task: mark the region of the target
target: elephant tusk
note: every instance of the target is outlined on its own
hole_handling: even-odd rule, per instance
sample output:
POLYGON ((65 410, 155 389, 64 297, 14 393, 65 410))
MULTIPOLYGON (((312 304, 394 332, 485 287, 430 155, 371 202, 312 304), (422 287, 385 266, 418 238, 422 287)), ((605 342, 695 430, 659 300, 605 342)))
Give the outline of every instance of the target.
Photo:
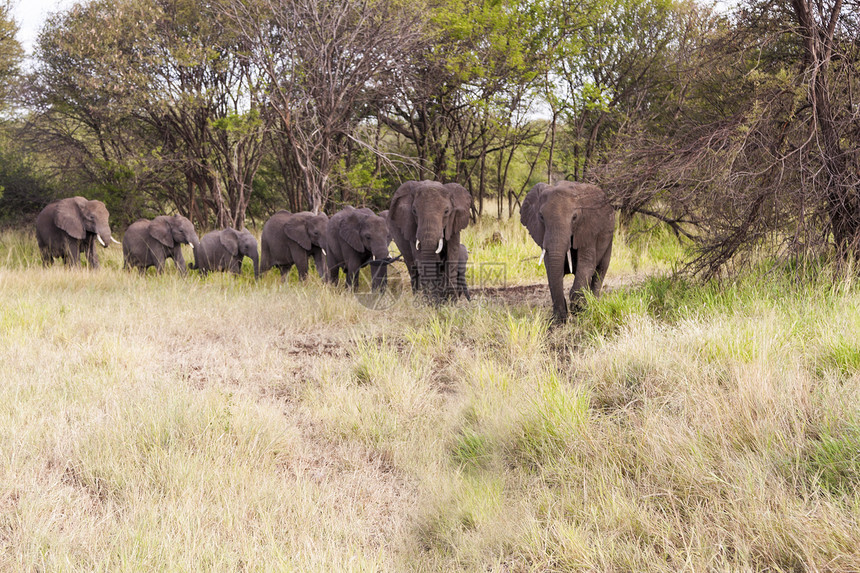
POLYGON ((546 253, 546 249, 542 249, 542 251, 538 262, 538 266, 541 266, 543 263, 544 258, 546 253))
POLYGON ((114 243, 118 244, 122 244, 119 241, 112 237, 111 236, 111 241, 114 243))
POLYGON ((189 244, 189 245, 192 251, 194 250, 194 245, 190 243, 189 244))
POLYGON ((571 273, 575 272, 573 266, 572 261, 572 256, 570 250, 568 250, 567 253, 567 257, 568 263, 571 273))
POLYGON ((443 247, 443 238, 440 238, 437 248, 435 252, 437 254, 439 254, 441 251, 443 247))
POLYGON ((321 251, 323 255, 323 256, 327 256, 326 251, 325 249, 321 249, 321 251))
POLYGON ((100 244, 104 247, 106 247, 107 246, 103 240, 100 235, 97 234, 97 238, 100 244))
POLYGON ((417 240, 416 238, 415 247, 416 251, 420 251, 420 240, 417 240))
POLYGON ((374 255, 372 255, 372 261, 376 261, 376 256, 374 255))

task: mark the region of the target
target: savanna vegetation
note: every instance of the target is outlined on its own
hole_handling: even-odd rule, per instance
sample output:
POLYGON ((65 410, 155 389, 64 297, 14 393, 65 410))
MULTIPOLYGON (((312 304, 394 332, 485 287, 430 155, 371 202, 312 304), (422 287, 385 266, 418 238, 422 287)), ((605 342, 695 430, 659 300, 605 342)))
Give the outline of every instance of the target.
MULTIPOLYGON (((762 266, 740 280, 702 284, 664 278, 681 255, 673 236, 619 237, 604 295, 563 325, 550 329, 547 296, 520 299, 473 287, 473 299, 437 308, 415 300, 407 291, 387 310, 369 311, 354 295, 311 278, 304 284, 292 275, 284 285, 271 273, 256 283, 250 274, 181 277, 174 269, 144 278, 122 270, 119 249, 107 249, 99 272, 41 267, 36 248, 28 237, 6 233, 0 248, 0 381, 0 570, 165 570, 430 571, 703 570, 848 571, 860 568, 860 530, 857 526, 860 474, 860 290, 854 275, 819 266, 802 269, 762 266)), ((541 281, 534 245, 517 223, 486 222, 468 229, 466 240, 476 264, 507 259, 510 288, 541 281), (497 229, 507 238, 504 245, 481 246, 497 229)))
POLYGON ((395 0, 88 0, 47 19, 32 57, 25 62, 7 2, 0 5, 0 401, 0 570, 588 571, 767 570, 860 570, 860 298, 855 255, 860 237, 859 5, 856 0, 742 0, 728 9, 690 0, 401 1, 395 0), (384 208, 401 180, 422 178, 459 182, 472 193, 472 223, 462 234, 470 253, 473 299, 433 307, 397 287, 384 309, 370 310, 363 298, 311 279, 222 275, 127 273, 119 247, 102 250, 100 270, 42 268, 31 225, 36 213, 52 199, 79 194, 106 202, 117 237, 136 218, 178 212, 203 231, 228 225, 254 230, 277 209, 335 211, 347 204, 384 208), (518 206, 532 184, 564 178, 600 184, 620 212, 605 292, 561 325, 552 326, 539 250, 518 222, 518 206))

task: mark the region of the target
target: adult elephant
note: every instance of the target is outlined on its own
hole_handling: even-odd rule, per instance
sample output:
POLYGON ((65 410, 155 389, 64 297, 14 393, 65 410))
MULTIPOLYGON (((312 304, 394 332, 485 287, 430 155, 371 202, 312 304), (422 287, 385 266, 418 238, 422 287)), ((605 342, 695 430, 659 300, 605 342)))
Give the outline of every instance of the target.
POLYGON ((160 275, 163 271, 166 259, 173 259, 174 264, 181 275, 185 276, 187 272, 186 265, 182 252, 181 244, 189 244, 193 250, 199 247, 199 238, 190 219, 180 215, 167 216, 163 215, 150 220, 141 219, 133 223, 127 228, 122 241, 125 268, 137 268, 142 276, 147 268, 154 266, 160 275))
POLYGON ((567 181, 563 181, 553 185, 539 183, 531 189, 522 203, 521 212, 521 221, 537 244, 542 247, 541 261, 545 259, 546 269, 553 307, 553 318, 560 323, 566 320, 568 312, 563 290, 563 278, 565 274, 574 273, 574 281, 569 296, 573 308, 581 304, 584 289, 589 289, 598 297, 610 261, 615 223, 615 211, 600 188, 592 185, 567 181))
POLYGON ((260 265, 257 240, 247 229, 240 231, 230 228, 208 232, 200 241, 200 246, 195 252, 195 265, 191 267, 198 269, 205 273, 212 271, 229 271, 240 275, 244 256, 252 260, 255 279, 259 279, 260 265))
POLYGON ((265 222, 261 236, 261 272, 265 272, 275 266, 280 270, 282 282, 294 264, 297 268, 299 276, 303 281, 307 277, 309 257, 313 258, 319 276, 324 279, 326 268, 325 260, 326 252, 326 229, 329 217, 322 213, 316 214, 309 212, 291 213, 287 211, 279 211, 265 222))
POLYGON ((368 262, 380 261, 372 267, 372 286, 375 291, 383 287, 386 281, 390 239, 387 219, 377 215, 367 208, 358 209, 348 206, 329 218, 326 233, 326 242, 328 249, 326 257, 330 282, 337 285, 341 268, 346 274, 346 283, 348 287, 354 288, 358 286, 358 272, 368 262))
POLYGON ((443 184, 428 180, 404 182, 397 190, 392 198, 389 214, 389 224, 392 237, 399 249, 409 269, 413 290, 423 292, 435 298, 449 298, 467 294, 458 282, 458 272, 461 255, 460 233, 469 224, 471 196, 461 185, 455 183, 443 184))
POLYGON ((109 213, 103 202, 78 196, 52 202, 41 211, 36 220, 36 236, 44 266, 51 266, 55 257, 61 257, 67 266, 79 266, 81 252, 86 253, 89 268, 96 269, 99 265, 95 245, 96 241, 106 248, 111 241, 118 242, 112 238, 109 223, 109 213))

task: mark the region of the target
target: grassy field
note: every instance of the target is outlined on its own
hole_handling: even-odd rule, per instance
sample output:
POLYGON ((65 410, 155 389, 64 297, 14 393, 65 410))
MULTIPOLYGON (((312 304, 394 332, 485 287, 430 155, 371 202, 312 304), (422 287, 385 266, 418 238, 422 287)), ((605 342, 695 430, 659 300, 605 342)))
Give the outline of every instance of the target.
MULTIPOLYGON (((103 268, 96 272, 41 267, 32 235, 0 234, 0 571, 551 571, 860 570, 860 285, 825 269, 811 269, 805 281, 783 269, 761 269, 742 280, 701 285, 665 279, 681 253, 670 237, 618 236, 606 294, 563 327, 548 328, 549 298, 519 301, 477 292, 472 301, 433 309, 405 293, 386 311, 370 311, 349 293, 324 285, 314 276, 306 285, 269 274, 256 284, 249 276, 180 277, 171 267, 162 277, 123 272, 117 246, 102 252, 103 268)), ((505 278, 512 287, 544 282, 537 249, 518 224, 486 220, 468 230, 465 240, 476 264, 505 263, 505 278), (488 240, 496 230, 503 236, 501 246, 488 240)))

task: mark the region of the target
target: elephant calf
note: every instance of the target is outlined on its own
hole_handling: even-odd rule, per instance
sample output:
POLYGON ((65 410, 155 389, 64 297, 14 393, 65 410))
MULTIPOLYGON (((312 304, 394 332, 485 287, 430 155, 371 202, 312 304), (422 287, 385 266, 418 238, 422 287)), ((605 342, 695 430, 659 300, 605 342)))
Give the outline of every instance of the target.
POLYGON ((106 248, 110 242, 117 242, 111 235, 109 223, 109 213, 103 202, 78 196, 52 202, 41 211, 36 220, 36 236, 44 266, 51 266, 55 257, 61 257, 67 266, 80 266, 80 253, 85 252, 89 267, 93 269, 98 268, 98 258, 95 248, 96 241, 106 248))
POLYGON ((204 274, 210 271, 229 271, 240 275, 244 257, 250 258, 253 264, 255 280, 259 278, 260 272, 258 245, 255 237, 247 230, 238 231, 230 228, 208 232, 200 241, 200 247, 195 252, 195 265, 190 268, 201 270, 204 274))
POLYGON ((125 268, 137 268, 142 276, 149 267, 154 266, 160 275, 163 271, 166 259, 172 259, 178 271, 184 276, 187 272, 186 265, 181 248, 181 244, 189 244, 194 251, 199 246, 199 240, 193 225, 189 219, 180 215, 159 216, 151 220, 142 219, 135 222, 127 228, 122 242, 125 268))
POLYGON ((610 261, 615 223, 615 211, 600 188, 582 183, 563 181, 553 185, 539 183, 531 189, 522 203, 521 220, 536 243, 542 247, 541 261, 545 259, 547 276, 552 300, 554 321, 561 322, 566 320, 568 312, 563 290, 563 278, 565 274, 574 274, 574 281, 569 295, 571 304, 575 307, 581 303, 584 289, 589 289, 598 297, 610 261))
POLYGON ((294 264, 297 268, 299 276, 303 281, 307 277, 309 257, 313 257, 318 274, 321 278, 325 278, 326 234, 328 218, 324 213, 315 214, 310 212, 291 213, 287 211, 280 211, 266 221, 262 230, 261 243, 261 273, 277 266, 281 273, 282 282, 294 264))

